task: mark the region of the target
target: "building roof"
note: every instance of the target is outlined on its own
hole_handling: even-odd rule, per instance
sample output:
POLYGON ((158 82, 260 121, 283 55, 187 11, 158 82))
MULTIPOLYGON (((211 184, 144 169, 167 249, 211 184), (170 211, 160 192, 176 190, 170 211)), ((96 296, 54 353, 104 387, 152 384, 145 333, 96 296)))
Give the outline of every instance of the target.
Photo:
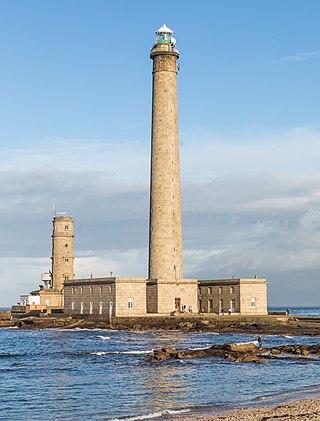
POLYGON ((162 27, 159 28, 156 32, 156 34, 161 33, 173 34, 173 31, 164 24, 163 23, 162 27))

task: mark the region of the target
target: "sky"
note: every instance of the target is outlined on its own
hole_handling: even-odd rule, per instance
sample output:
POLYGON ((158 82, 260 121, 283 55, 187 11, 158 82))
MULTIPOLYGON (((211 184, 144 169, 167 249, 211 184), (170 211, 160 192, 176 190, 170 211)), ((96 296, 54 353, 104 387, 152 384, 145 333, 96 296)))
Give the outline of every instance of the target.
POLYGON ((180 55, 178 80, 184 260, 184 277, 203 279, 257 276, 268 279, 269 305, 319 305, 320 279, 320 29, 319 24, 320 2, 316 0, 223 0, 175 1, 163 7, 157 2, 142 1, 66 0, 0 0, 0 307, 7 307, 17 302, 20 294, 37 289, 42 273, 50 269, 51 241, 53 208, 75 217, 75 276, 107 276, 111 270, 115 276, 147 276, 152 62, 148 56, 155 38, 154 32, 164 23, 173 29, 180 55))

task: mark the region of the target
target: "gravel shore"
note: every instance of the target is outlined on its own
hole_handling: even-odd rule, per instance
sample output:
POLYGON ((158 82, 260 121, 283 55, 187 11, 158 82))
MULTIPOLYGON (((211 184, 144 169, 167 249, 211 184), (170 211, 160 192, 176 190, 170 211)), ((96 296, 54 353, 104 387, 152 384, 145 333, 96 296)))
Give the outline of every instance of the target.
MULTIPOLYGON (((275 406, 260 408, 253 408, 234 410, 223 415, 199 417, 190 418, 194 421, 281 421, 287 420, 312 421, 320 421, 320 398, 316 399, 308 399, 292 402, 288 402, 275 406)), ((178 421, 187 421, 187 419, 182 419, 178 421)))

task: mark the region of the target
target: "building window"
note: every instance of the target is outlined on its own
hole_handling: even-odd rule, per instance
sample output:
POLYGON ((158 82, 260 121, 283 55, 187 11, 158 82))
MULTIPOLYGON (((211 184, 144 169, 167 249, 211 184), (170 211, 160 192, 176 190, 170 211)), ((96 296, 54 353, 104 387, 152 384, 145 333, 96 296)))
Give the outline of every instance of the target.
POLYGON ((90 309, 89 310, 90 314, 93 314, 93 302, 90 302, 90 309))
POLYGON ((133 309, 133 298, 128 298, 128 309, 133 309))
POLYGON ((231 299, 230 302, 231 300, 231 312, 234 313, 235 313, 235 299, 231 299))
POLYGON ((69 260, 70 259, 66 258, 64 259, 65 263, 69 262, 69 260))
POLYGON ((80 289, 80 293, 82 296, 83 292, 83 287, 81 287, 80 289))
POLYGON ((99 307, 99 313, 100 315, 103 314, 103 302, 100 302, 99 307))
POLYGON ((219 294, 222 294, 223 292, 223 287, 219 287, 219 294))
POLYGON ((111 295, 112 291, 112 286, 110 284, 109 288, 109 292, 111 295))
POLYGON ((68 246, 67 242, 65 245, 66 249, 68 246))
POLYGON ((235 288, 236 287, 232 286, 230 288, 230 293, 234 294, 235 292, 235 288))
POLYGON ((224 306, 223 299, 221 299, 219 300, 220 304, 220 312, 223 316, 224 312, 224 306))
POLYGON ((208 294, 212 294, 212 287, 208 287, 208 294))
POLYGON ((102 287, 102 286, 99 287, 100 293, 101 294, 102 294, 102 290, 103 292, 102 287))
POLYGON ((64 280, 67 281, 69 280, 69 275, 64 275, 64 280))
POLYGON ((71 305, 71 309, 73 315, 75 311, 75 302, 72 302, 71 305))
POLYGON ((80 314, 83 314, 84 312, 84 302, 81 302, 80 305, 80 314))
POLYGON ((208 311, 209 313, 213 313, 213 300, 211 299, 209 300, 208 301, 208 311))
POLYGON ((69 226, 67 225, 65 225, 65 230, 69 230, 69 226))
POLYGON ((71 292, 73 296, 74 294, 74 287, 72 287, 71 292))
POLYGON ((253 297, 251 299, 251 308, 256 308, 256 299, 257 298, 253 297))
POLYGON ((90 293, 91 295, 93 291, 93 287, 91 286, 90 286, 90 293))

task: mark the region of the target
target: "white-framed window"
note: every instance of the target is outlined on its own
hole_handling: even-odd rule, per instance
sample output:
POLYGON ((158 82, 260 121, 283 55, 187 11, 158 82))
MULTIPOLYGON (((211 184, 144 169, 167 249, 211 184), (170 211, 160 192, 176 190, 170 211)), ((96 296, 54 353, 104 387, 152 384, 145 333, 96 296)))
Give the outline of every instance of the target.
POLYGON ((64 275, 64 280, 67 281, 69 280, 69 275, 64 275))
POLYGON ((93 292, 93 288, 94 287, 90 286, 90 294, 94 293, 93 292))
POLYGON ((231 312, 234 313, 235 313, 235 299, 231 299, 230 301, 231 307, 231 312))
POLYGON ((109 292, 111 295, 112 291, 112 286, 110 284, 109 288, 109 292))
POLYGON ((93 314, 93 302, 90 302, 89 313, 89 314, 93 314))
POLYGON ((80 305, 80 314, 83 314, 84 312, 84 302, 81 302, 80 305))
POLYGON ((99 287, 100 294, 102 294, 103 290, 102 286, 99 287))
POLYGON ((210 294, 211 296, 212 292, 212 287, 208 287, 208 294, 210 294))
POLYGON ((74 287, 72 287, 71 292, 72 295, 74 295, 74 290, 75 292, 74 287))
POLYGON ((83 287, 81 287, 80 289, 80 293, 82 296, 83 292, 83 287))
POLYGON ((64 258, 64 262, 66 263, 69 262, 69 258, 64 258))
POLYGON ((71 310, 73 314, 75 311, 75 302, 72 302, 71 305, 71 310))
POLYGON ((236 287, 232 286, 230 288, 230 293, 234 294, 235 292, 235 288, 236 287))
POLYGON ((99 313, 100 315, 103 314, 103 302, 100 302, 99 307, 99 313))
POLYGON ((219 294, 222 294, 223 292, 223 287, 219 287, 219 294))
POLYGON ((219 300, 220 308, 220 313, 224 313, 224 306, 223 299, 221 299, 219 300))
POLYGON ((65 230, 69 230, 69 226, 67 225, 65 225, 65 230))
POLYGON ((128 309, 133 309, 133 306, 134 302, 133 298, 128 298, 128 309))
POLYGON ((256 308, 256 298, 255 297, 251 297, 251 308, 256 308))

